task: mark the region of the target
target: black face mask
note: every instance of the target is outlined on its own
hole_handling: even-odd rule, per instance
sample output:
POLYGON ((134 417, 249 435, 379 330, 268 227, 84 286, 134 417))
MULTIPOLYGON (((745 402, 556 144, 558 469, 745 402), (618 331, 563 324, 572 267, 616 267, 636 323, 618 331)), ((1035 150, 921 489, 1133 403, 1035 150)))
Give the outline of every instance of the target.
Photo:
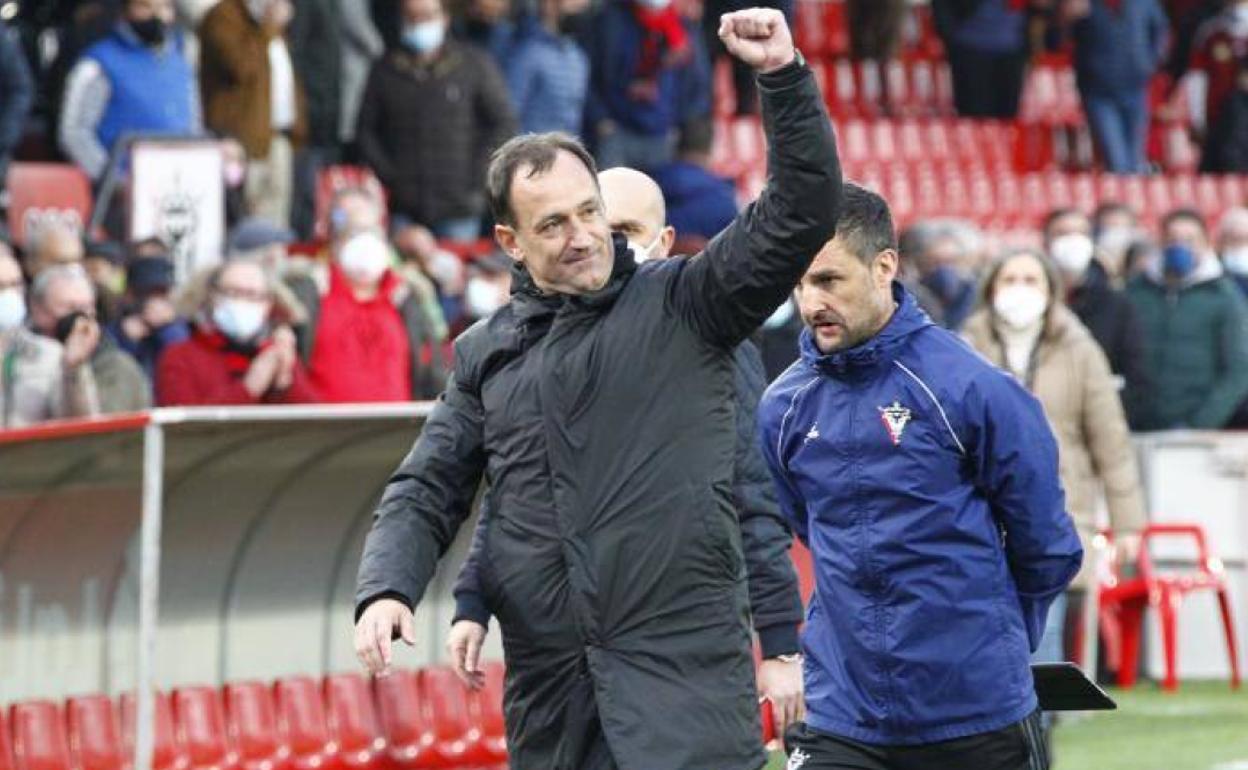
POLYGON ((55 326, 54 331, 55 338, 63 344, 67 341, 77 322, 81 318, 86 317, 86 314, 80 311, 75 311, 58 319, 55 326))
POLYGON ((128 22, 132 29, 142 42, 149 46, 157 46, 163 43, 167 34, 167 26, 163 20, 157 17, 152 17, 144 20, 128 22))

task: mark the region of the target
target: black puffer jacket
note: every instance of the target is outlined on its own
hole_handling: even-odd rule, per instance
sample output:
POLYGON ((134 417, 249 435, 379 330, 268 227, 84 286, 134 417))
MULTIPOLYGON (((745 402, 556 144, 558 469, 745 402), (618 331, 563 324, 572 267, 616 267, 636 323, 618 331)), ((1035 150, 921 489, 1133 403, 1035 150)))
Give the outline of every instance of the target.
POLYGON ((1070 293, 1068 304, 1091 333, 1106 355, 1114 375, 1123 378, 1120 395, 1129 425, 1134 429, 1142 428, 1151 395, 1151 379, 1148 372, 1147 339, 1133 306, 1125 293, 1112 287, 1107 272, 1095 259, 1089 266, 1082 283, 1070 293))
POLYGON ((770 141, 768 189, 703 251, 692 258, 635 264, 622 239, 616 239, 614 272, 603 290, 583 296, 542 295, 522 268, 516 269, 511 302, 458 340, 454 374, 419 439, 387 486, 366 543, 357 586, 357 613, 380 595, 418 601, 468 512, 484 475, 492 514, 484 542, 485 598, 500 620, 507 665, 505 707, 511 767, 516 770, 582 770, 574 745, 583 734, 585 715, 596 713, 614 764, 621 770, 753 770, 763 764, 749 631, 746 580, 732 487, 735 441, 733 350, 784 301, 817 251, 833 235, 840 204, 841 176, 830 125, 813 77, 804 66, 794 65, 760 79, 765 129, 770 141))

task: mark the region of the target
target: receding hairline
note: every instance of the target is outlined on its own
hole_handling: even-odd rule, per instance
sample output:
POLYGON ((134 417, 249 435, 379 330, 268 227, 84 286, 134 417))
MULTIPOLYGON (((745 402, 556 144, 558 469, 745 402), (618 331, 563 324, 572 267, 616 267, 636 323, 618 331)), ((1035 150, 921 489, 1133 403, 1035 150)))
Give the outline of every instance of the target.
MULTIPOLYGON (((615 167, 598 172, 598 184, 605 203, 609 190, 618 193, 620 198, 636 195, 644 196, 644 209, 654 215, 657 221, 651 223, 656 232, 667 226, 666 203, 662 189, 652 177, 636 169, 625 167, 615 167)), ((616 220, 611 210, 606 211, 608 220, 616 220)), ((639 222, 644 225, 648 223, 639 222)))

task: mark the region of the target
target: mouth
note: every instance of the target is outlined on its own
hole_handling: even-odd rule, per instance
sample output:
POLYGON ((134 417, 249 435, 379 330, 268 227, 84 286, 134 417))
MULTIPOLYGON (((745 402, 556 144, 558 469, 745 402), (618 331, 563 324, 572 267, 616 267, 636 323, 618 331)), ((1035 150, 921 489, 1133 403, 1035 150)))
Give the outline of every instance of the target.
POLYGON ((567 255, 561 259, 561 263, 567 267, 576 267, 592 261, 594 254, 586 250, 585 252, 574 252, 567 255))

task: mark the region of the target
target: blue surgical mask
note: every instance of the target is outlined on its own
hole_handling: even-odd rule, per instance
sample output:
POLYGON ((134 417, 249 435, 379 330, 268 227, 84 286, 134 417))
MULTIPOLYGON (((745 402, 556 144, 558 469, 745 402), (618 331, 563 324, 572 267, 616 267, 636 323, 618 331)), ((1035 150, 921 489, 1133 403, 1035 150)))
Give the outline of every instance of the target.
POLYGON ((445 35, 445 26, 441 20, 434 20, 425 22, 410 24, 405 27, 402 38, 405 46, 417 53, 429 53, 436 50, 442 45, 445 35))
POLYGON ((1180 279, 1184 279, 1194 270, 1196 262, 1194 253, 1186 246, 1175 244, 1166 247, 1163 253, 1163 271, 1166 276, 1180 279))

